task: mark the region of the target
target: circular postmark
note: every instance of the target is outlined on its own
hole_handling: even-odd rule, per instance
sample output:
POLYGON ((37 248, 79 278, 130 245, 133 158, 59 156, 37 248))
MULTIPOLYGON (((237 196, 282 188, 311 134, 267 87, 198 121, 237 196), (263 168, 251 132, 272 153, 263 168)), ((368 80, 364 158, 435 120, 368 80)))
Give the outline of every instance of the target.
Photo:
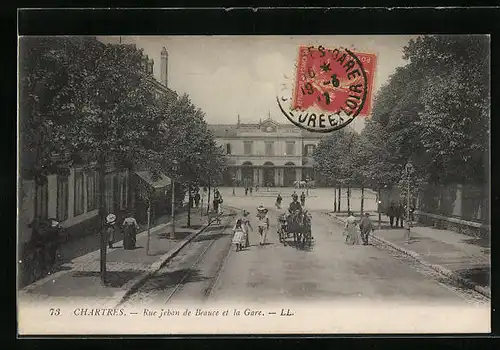
POLYGON ((370 89, 367 75, 362 62, 358 55, 348 49, 343 48, 327 49, 321 46, 300 47, 296 67, 296 72, 291 97, 285 92, 277 96, 277 102, 282 113, 295 125, 309 131, 325 133, 340 129, 351 123, 362 111, 370 89), (288 108, 284 105, 289 102, 288 108))

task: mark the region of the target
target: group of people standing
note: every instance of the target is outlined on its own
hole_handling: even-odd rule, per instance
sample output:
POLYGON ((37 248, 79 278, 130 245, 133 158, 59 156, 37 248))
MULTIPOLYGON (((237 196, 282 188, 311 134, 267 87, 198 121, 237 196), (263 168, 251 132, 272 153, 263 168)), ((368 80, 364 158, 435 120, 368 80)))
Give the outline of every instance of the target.
MULTIPOLYGON (((394 227, 399 227, 404 228, 403 222, 406 216, 406 206, 401 202, 398 203, 394 201, 392 201, 387 209, 387 215, 389 218, 391 228, 394 227)), ((410 205, 409 216, 409 221, 414 221, 414 207, 410 205)))
MULTIPOLYGON (((275 205, 278 210, 281 209, 281 204, 283 199, 280 193, 277 197, 276 200, 275 205)), ((306 195, 303 191, 300 196, 300 205, 301 207, 305 207, 306 195)), ((298 194, 294 191, 292 194, 292 203, 297 202, 298 202, 298 194)), ((299 209, 301 208, 299 208, 295 208, 294 210, 299 209)))
MULTIPOLYGON (((245 187, 245 196, 249 195, 248 194, 252 195, 253 193, 254 187, 252 186, 248 186, 250 187, 245 187)), ((255 187, 255 191, 258 192, 259 190, 259 185, 256 185, 255 187)))

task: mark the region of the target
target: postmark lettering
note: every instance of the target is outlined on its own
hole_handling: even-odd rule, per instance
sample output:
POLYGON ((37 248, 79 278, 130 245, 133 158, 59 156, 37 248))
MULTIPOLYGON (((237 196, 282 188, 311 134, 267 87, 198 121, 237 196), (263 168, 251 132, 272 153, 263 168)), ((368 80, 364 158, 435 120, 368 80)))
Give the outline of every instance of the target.
POLYGON ((276 97, 279 107, 283 114, 294 124, 309 131, 326 133, 343 128, 353 121, 360 113, 369 114, 374 67, 376 56, 372 54, 356 53, 347 49, 339 48, 327 49, 322 46, 299 47, 296 72, 291 100, 291 104, 288 109, 282 104, 289 99, 282 96, 276 97))

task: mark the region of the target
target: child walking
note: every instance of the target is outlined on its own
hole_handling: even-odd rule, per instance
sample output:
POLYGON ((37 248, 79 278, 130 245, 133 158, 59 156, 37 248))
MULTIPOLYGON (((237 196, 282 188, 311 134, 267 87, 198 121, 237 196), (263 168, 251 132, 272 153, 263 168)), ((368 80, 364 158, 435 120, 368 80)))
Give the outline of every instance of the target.
POLYGON ((242 220, 238 219, 233 229, 234 235, 232 241, 233 244, 235 244, 236 251, 238 251, 242 250, 242 247, 245 243, 245 233, 244 229, 242 225, 242 220))

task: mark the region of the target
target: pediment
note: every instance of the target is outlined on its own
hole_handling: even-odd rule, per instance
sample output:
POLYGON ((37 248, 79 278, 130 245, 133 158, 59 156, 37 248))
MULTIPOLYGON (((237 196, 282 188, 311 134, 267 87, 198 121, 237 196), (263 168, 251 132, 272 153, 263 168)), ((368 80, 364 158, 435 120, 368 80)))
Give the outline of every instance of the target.
POLYGON ((264 132, 276 132, 278 127, 278 123, 277 123, 272 120, 269 119, 264 121, 260 124, 259 129, 264 132))

